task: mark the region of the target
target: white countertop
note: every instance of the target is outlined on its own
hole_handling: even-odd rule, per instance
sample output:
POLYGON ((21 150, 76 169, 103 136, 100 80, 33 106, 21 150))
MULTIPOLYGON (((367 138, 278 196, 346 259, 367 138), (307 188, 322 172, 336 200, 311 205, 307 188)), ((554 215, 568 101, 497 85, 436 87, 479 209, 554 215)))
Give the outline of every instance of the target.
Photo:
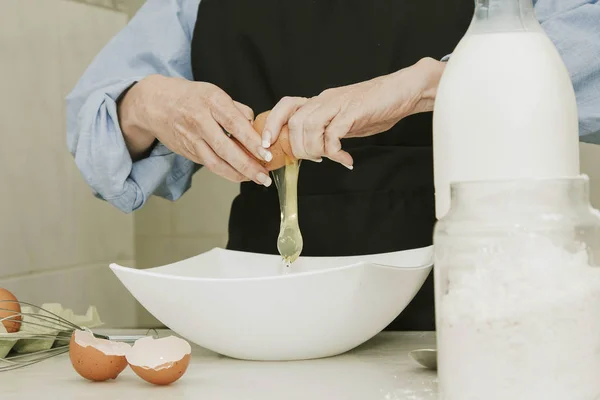
MULTIPOLYGON (((185 375, 171 386, 159 387, 151 385, 140 379, 128 368, 114 381, 98 383, 86 381, 75 372, 66 354, 22 369, 8 372, 0 372, 0 399, 80 399, 125 400, 148 399, 256 400, 424 400, 437 398, 437 384, 436 373, 420 367, 409 358, 408 352, 414 349, 435 347, 435 337, 433 333, 412 333, 384 332, 355 350, 340 356, 325 359, 293 362, 252 362, 229 359, 194 345, 191 363, 185 375)), ((115 331, 114 334, 144 334, 145 331, 115 331)), ((169 333, 161 330, 160 337, 169 333)))

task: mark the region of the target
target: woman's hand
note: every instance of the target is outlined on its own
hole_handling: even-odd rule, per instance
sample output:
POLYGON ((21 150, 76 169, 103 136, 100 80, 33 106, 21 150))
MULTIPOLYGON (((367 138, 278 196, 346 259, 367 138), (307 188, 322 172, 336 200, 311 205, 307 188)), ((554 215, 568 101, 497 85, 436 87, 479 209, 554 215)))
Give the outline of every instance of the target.
POLYGON ((330 89, 311 99, 292 97, 283 98, 272 110, 267 120, 263 134, 263 147, 268 148, 277 138, 283 126, 288 123, 292 151, 297 158, 319 161, 323 156, 340 163, 351 169, 353 164, 352 156, 341 149, 341 138, 370 136, 388 130, 404 117, 421 112, 432 111, 438 86, 445 64, 430 58, 426 58, 411 66, 395 73, 352 85, 330 89))
POLYGON ((122 130, 130 153, 134 159, 139 158, 150 149, 156 139, 172 151, 185 157, 232 181, 241 181, 250 180, 268 187, 272 183, 267 171, 261 164, 249 154, 269 162, 272 154, 261 146, 261 139, 252 126, 254 115, 250 108, 234 101, 221 89, 212 84, 154 75, 142 80, 131 88, 125 95, 119 105, 119 117, 122 130))

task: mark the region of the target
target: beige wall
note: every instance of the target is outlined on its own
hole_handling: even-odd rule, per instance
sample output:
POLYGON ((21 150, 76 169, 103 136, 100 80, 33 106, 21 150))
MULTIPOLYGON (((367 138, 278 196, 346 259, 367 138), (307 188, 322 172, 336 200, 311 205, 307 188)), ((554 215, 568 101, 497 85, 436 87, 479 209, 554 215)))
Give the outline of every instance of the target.
POLYGON ((115 0, 117 7, 119 7, 124 10, 131 16, 133 16, 138 9, 145 3, 145 0, 115 0))
POLYGON ((108 262, 134 263, 133 216, 124 215, 105 203, 94 199, 67 151, 64 98, 96 53, 127 21, 127 14, 63 0, 1 0, 0 5, 0 129, 3 144, 0 148, 0 180, 3 189, 0 201, 0 286, 12 291, 22 300, 35 303, 60 302, 82 313, 89 304, 98 305, 100 314, 109 326, 130 326, 136 323, 136 304, 108 268, 108 262))
POLYGON ((144 4, 146 0, 71 0, 69 1, 79 2, 87 5, 91 5, 104 8, 123 12, 130 16, 134 15, 137 10, 144 4))
POLYGON ((23 300, 35 303, 60 302, 82 313, 89 304, 96 305, 108 326, 146 326, 156 324, 114 277, 106 265, 111 262, 144 268, 175 261, 198 254, 213 247, 226 245, 229 205, 239 187, 202 170, 194 177, 193 188, 176 204, 154 197, 144 209, 132 215, 124 215, 106 203, 93 198, 67 151, 65 138, 64 99, 91 60, 110 38, 126 24, 128 16, 134 13, 144 0, 1 0, 0 8, 0 86, 6 94, 0 102, 0 130, 4 142, 11 146, 0 146, 0 180, 6 189, 0 204, 0 251, 3 261, 0 265, 0 287, 6 287, 23 300))
POLYGON ((584 144, 580 145, 581 153, 581 165, 582 173, 586 174, 590 177, 591 185, 591 197, 592 203, 595 208, 600 209, 600 145, 584 144))
POLYGON ((192 188, 177 202, 172 202, 157 198, 151 198, 145 207, 136 212, 135 228, 137 263, 140 268, 152 267, 180 260, 184 258, 193 256, 217 246, 225 246, 227 239, 227 223, 231 201, 239 189, 237 185, 220 178, 206 170, 201 170, 194 176, 192 188))

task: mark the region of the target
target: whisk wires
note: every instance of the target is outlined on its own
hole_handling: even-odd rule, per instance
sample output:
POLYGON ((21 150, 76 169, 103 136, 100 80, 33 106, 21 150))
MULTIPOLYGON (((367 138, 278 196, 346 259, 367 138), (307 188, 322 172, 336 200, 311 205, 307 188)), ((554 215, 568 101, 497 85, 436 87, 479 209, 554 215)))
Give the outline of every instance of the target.
MULTIPOLYGON (((2 324, 6 321, 11 325, 19 328, 17 332, 5 333, 0 333, 0 351, 2 351, 2 344, 12 347, 12 351, 0 359, 0 372, 12 370, 29 366, 67 352, 71 335, 74 330, 82 330, 85 329, 52 311, 24 301, 6 300, 0 300, 0 312, 3 316, 0 320, 2 324), (13 346, 19 341, 25 341, 25 348, 15 351, 13 346), (9 307, 8 303, 19 304, 21 311, 16 311, 9 307), (34 341, 42 341, 42 345, 35 345, 34 341), (31 347, 27 348, 28 343, 31 347)), ((107 336, 94 334, 98 338, 107 339, 107 336)))
MULTIPOLYGON (((0 300, 0 312, 3 311, 10 314, 3 318, 0 318, 0 322, 9 321, 13 324, 20 326, 22 329, 22 325, 42 328, 46 330, 71 333, 75 330, 84 330, 86 329, 64 318, 53 312, 46 309, 30 303, 22 301, 6 300, 0 300), (8 308, 2 307, 2 303, 14 303, 31 308, 34 312, 18 312, 8 308)), ((22 336, 12 334, 11 338, 20 339, 49 337, 56 337, 55 334, 45 334, 39 331, 31 330, 26 328, 25 332, 21 329, 17 332, 24 335, 22 336)), ((93 334, 98 338, 108 339, 106 335, 93 334)), ((0 332, 0 338, 3 336, 0 332)))
MULTIPOLYGON (((92 332, 90 329, 83 327, 54 312, 27 302, 11 300, 0 300, 0 328, 4 325, 15 326, 19 328, 16 332, 6 333, 0 332, 0 372, 9 371, 29 366, 65 353, 69 352, 69 343, 74 330, 87 330, 97 338, 101 339, 131 342, 146 336, 152 331, 158 336, 158 331, 151 329, 143 335, 108 336, 92 332), (10 307, 8 303, 19 304, 21 311, 17 311, 10 307)), ((94 319, 94 315, 90 315, 90 319, 94 319)))

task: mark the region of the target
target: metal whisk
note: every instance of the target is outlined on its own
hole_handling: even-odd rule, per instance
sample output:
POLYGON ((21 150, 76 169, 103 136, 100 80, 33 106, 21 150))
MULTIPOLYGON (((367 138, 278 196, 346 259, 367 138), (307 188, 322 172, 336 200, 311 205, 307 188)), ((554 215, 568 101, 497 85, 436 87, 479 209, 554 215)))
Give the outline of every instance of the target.
POLYGON ((20 327, 19 331, 12 333, 0 333, 0 372, 8 371, 28 366, 65 353, 69 351, 69 343, 72 333, 76 330, 88 330, 97 338, 131 343, 147 335, 115 336, 108 336, 91 332, 88 328, 82 327, 46 309, 23 301, 5 300, 0 300, 0 312, 9 312, 8 316, 0 319, 0 324, 7 321, 20 327), (7 303, 18 303, 22 309, 30 309, 34 312, 25 311, 17 312, 7 307, 7 303), (36 342, 42 341, 42 349, 36 349, 36 342), (6 351, 7 346, 12 349, 6 351), (21 320, 15 319, 21 316, 21 320))

